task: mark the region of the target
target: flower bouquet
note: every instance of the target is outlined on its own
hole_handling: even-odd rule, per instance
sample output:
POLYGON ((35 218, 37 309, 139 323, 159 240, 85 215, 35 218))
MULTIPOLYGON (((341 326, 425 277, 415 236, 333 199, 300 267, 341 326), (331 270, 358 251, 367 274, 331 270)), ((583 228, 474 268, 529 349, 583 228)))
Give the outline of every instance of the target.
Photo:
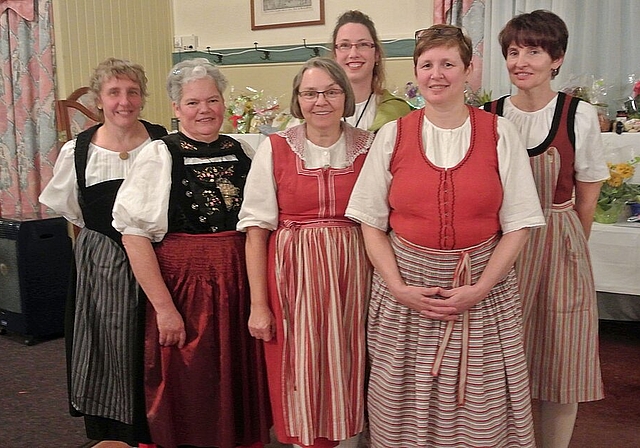
POLYGON ((597 109, 600 126, 602 132, 608 132, 611 127, 611 122, 609 118, 608 109, 609 105, 607 100, 608 92, 612 86, 606 85, 604 79, 600 78, 596 78, 592 75, 583 75, 577 76, 573 75, 569 80, 560 90, 565 93, 579 98, 592 104, 597 109))
POLYGON ((629 82, 631 85, 631 92, 628 98, 624 103, 627 113, 628 117, 632 119, 636 119, 640 118, 640 80, 636 79, 635 75, 631 74, 633 75, 629 75, 629 82))
POLYGON ((602 186, 597 203, 594 218, 595 222, 606 223, 616 223, 628 200, 633 202, 640 193, 640 185, 627 183, 628 179, 633 177, 635 170, 635 165, 640 162, 640 155, 633 159, 622 163, 607 163, 609 168, 610 176, 608 180, 602 186))
POLYGON ((279 102, 277 98, 266 96, 262 92, 250 87, 246 87, 244 92, 236 92, 234 87, 232 86, 226 113, 227 118, 231 124, 232 132, 237 133, 259 133, 263 127, 269 127, 271 124, 279 109, 279 102))
POLYGON ((414 83, 410 81, 405 84, 404 90, 403 94, 396 96, 403 96, 406 101, 415 109, 420 109, 424 107, 425 101, 420 92, 418 88, 414 83))

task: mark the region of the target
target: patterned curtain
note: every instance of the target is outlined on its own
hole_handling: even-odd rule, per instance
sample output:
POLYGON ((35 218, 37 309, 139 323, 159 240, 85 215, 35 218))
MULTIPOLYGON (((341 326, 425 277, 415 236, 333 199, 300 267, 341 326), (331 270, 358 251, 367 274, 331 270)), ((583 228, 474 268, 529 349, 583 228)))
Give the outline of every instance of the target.
POLYGON ((481 87, 482 83, 483 60, 484 46, 484 28, 485 0, 434 0, 434 11, 433 24, 450 24, 462 27, 472 40, 473 44, 474 55, 472 61, 474 67, 474 71, 470 82, 471 88, 475 91, 481 87))
POLYGON ((51 178, 53 165, 58 154, 54 115, 54 82, 52 0, 0 0, 0 75, 2 80, 0 86, 0 217, 33 218, 41 217, 45 210, 38 202, 38 197, 43 187, 51 178))

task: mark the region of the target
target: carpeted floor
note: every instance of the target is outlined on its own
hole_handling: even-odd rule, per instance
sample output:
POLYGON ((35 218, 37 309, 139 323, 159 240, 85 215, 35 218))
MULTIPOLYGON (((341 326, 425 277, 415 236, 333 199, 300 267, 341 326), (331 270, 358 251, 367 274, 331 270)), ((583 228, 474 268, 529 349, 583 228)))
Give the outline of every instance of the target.
MULTIPOLYGON (((22 338, 15 335, 8 334, 0 336, 0 448, 75 448, 92 446, 92 442, 86 439, 82 419, 69 417, 67 406, 64 351, 64 343, 62 338, 41 342, 32 346, 25 346, 22 338)), ((640 448, 640 322, 622 322, 600 321, 601 357, 607 397, 599 402, 582 404, 579 409, 575 432, 570 448, 640 448)))
POLYGON ((64 340, 60 338, 41 342, 31 346, 25 345, 22 337, 10 334, 0 335, 0 387, 2 392, 0 396, 0 445, 4 448, 78 448, 92 445, 86 436, 82 419, 72 418, 68 412, 65 365, 64 340))
POLYGON ((640 322, 600 321, 600 353, 603 379, 605 387, 605 399, 597 402, 584 403, 579 406, 576 426, 570 448, 640 448, 640 322))

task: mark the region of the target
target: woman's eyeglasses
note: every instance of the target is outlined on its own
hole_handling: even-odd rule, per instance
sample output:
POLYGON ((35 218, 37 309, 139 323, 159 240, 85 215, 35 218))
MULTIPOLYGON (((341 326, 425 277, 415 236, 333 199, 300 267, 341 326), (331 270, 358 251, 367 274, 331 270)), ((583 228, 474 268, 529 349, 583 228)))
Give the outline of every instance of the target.
POLYGON ((375 48, 375 43, 371 42, 364 41, 362 42, 351 43, 349 42, 342 42, 335 44, 334 48, 338 51, 342 52, 346 52, 351 51, 352 48, 355 47, 357 51, 364 51, 375 48))
POLYGON ((457 27, 447 27, 445 28, 430 28, 418 30, 415 33, 415 41, 425 38, 431 38, 437 36, 455 36, 464 41, 464 34, 462 30, 457 27))
POLYGON ((326 100, 333 100, 338 98, 345 93, 340 89, 331 89, 323 91, 315 91, 311 90, 298 92, 298 96, 303 100, 309 102, 316 101, 321 93, 326 100))

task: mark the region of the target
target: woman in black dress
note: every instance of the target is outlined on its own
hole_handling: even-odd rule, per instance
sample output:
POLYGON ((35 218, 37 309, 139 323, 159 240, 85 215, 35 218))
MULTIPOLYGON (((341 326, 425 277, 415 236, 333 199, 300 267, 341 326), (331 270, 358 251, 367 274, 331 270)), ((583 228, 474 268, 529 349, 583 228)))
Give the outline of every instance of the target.
POLYGON ((250 308, 249 288, 245 269, 244 234, 235 230, 243 195, 244 185, 251 161, 238 141, 219 133, 225 110, 223 92, 227 83, 220 71, 205 59, 192 59, 175 64, 169 75, 167 85, 175 115, 180 121, 180 131, 147 145, 118 195, 114 209, 114 226, 120 231, 135 274, 150 303, 147 313, 145 379, 149 425, 154 442, 164 448, 174 448, 180 445, 229 448, 268 441, 268 431, 271 423, 261 343, 250 336, 247 326, 250 308))
POLYGON ((88 439, 96 440, 120 440, 132 445, 150 441, 146 420, 143 390, 142 357, 144 330, 144 301, 138 301, 138 288, 122 245, 121 236, 112 226, 112 207, 117 191, 142 148, 153 139, 168 134, 165 128, 139 119, 147 94, 147 79, 141 66, 125 60, 110 58, 95 67, 89 86, 96 108, 103 119, 101 123, 83 132, 63 146, 55 165, 53 178, 40 196, 40 201, 80 228, 75 247, 75 263, 77 270, 67 306, 66 330, 70 409, 73 416, 84 416, 88 439))

